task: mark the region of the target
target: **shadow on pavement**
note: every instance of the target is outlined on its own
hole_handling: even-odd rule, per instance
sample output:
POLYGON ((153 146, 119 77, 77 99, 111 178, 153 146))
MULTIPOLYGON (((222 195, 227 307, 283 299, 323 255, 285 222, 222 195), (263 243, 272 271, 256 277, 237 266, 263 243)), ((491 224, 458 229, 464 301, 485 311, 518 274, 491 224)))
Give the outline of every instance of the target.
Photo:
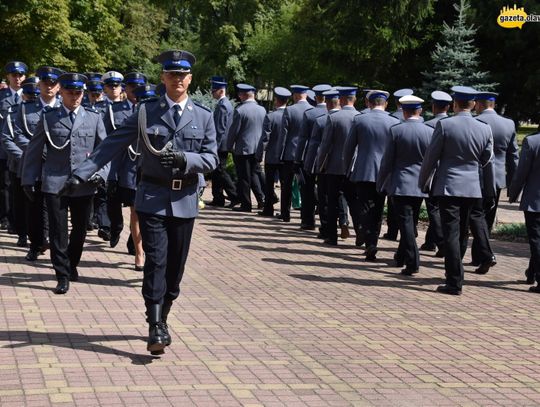
POLYGON ((155 359, 159 359, 159 357, 148 355, 141 355, 113 348, 99 343, 100 342, 108 342, 132 340, 146 341, 145 337, 130 335, 86 335, 78 333, 54 332, 38 332, 25 330, 27 331, 0 331, 0 341, 12 342, 1 347, 15 349, 28 346, 41 345, 47 345, 62 348, 87 351, 113 355, 129 358, 134 365, 146 365, 151 363, 155 359))

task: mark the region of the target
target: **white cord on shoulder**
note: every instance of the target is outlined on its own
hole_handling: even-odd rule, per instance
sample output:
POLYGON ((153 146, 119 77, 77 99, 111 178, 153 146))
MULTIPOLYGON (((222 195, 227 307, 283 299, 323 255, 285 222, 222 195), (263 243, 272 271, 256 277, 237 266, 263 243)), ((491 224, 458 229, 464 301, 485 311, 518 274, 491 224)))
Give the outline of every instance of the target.
POLYGON ((30 132, 27 124, 26 115, 26 108, 24 102, 21 106, 22 112, 22 119, 24 128, 27 134, 32 137, 33 135, 34 134, 30 132))
POLYGON ((54 149, 59 150, 63 150, 70 142, 70 138, 66 141, 64 145, 60 146, 55 145, 53 142, 50 135, 45 113, 43 113, 42 116, 43 123, 44 127, 44 131, 46 135, 47 139, 49 143, 54 149))
POLYGON ((145 104, 141 104, 139 111, 138 117, 139 129, 137 144, 137 151, 139 150, 138 146, 139 142, 139 138, 142 137, 144 144, 151 154, 158 156, 164 151, 168 150, 172 147, 172 143, 170 140, 162 149, 158 150, 153 147, 150 141, 146 132, 147 119, 146 114, 145 104))
POLYGON ((114 120, 114 116, 112 108, 112 104, 108 104, 108 108, 109 114, 110 119, 113 130, 116 130, 116 128, 114 120))
POLYGON ((6 116, 6 123, 12 139, 14 139, 14 133, 10 115, 9 111, 6 116))

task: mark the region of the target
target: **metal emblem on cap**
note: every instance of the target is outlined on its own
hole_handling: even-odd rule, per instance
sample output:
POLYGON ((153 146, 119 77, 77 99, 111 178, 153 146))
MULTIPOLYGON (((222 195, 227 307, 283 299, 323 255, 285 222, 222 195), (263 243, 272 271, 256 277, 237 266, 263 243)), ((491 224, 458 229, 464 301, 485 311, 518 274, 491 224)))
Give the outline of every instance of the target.
POLYGON ((173 58, 176 59, 180 59, 180 52, 176 51, 174 51, 173 54, 173 58))

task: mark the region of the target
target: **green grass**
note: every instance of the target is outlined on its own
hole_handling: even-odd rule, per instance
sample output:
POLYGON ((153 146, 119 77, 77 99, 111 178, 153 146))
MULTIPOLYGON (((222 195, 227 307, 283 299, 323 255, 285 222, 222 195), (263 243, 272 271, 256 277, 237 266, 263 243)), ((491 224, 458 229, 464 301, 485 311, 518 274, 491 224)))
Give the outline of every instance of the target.
POLYGON ((510 223, 508 224, 501 224, 496 227, 493 231, 491 236, 494 238, 504 240, 527 240, 527 235, 526 228, 524 223, 510 223))
POLYGON ((539 126, 535 125, 531 125, 533 126, 519 126, 517 133, 517 141, 519 146, 521 146, 523 140, 526 136, 537 132, 539 126))

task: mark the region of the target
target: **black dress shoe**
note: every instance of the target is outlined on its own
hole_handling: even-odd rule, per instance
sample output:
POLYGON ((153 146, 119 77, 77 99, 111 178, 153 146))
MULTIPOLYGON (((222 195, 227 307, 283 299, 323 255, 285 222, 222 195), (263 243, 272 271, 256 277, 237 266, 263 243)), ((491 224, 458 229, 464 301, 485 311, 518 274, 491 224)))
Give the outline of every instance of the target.
POLYGON ((319 239, 320 239, 324 240, 328 238, 327 237, 326 235, 322 233, 318 233, 316 237, 319 239))
POLYGON ((257 205, 257 209, 264 209, 265 205, 265 203, 263 202, 259 202, 257 205))
POLYGON ((497 263, 495 257, 493 256, 491 260, 488 261, 481 264, 475 271, 476 274, 481 274, 479 275, 487 274, 490 268, 496 265, 497 263))
POLYGON ((57 285, 54 290, 54 293, 58 295, 66 294, 68 292, 69 288, 69 280, 65 279, 61 279, 63 280, 58 281, 57 285))
POLYGON ((375 261, 376 259, 376 254, 378 250, 376 246, 368 246, 365 252, 366 257, 365 258, 366 261, 375 261))
POLYGON ((219 207, 223 207, 225 206, 225 202, 223 201, 217 201, 213 200, 206 203, 206 205, 210 206, 219 207))
POLYGON ((535 280, 535 278, 534 273, 530 272, 530 270, 528 267, 525 272, 525 275, 526 279, 525 283, 530 285, 534 284, 535 280))
POLYGON ((315 226, 313 225, 309 225, 301 224, 300 227, 301 230, 315 230, 315 226))
POLYGON ((540 295, 540 285, 535 285, 537 286, 533 286, 529 287, 529 291, 535 293, 539 293, 540 295))
POLYGON ((153 304, 147 307, 147 311, 149 327, 149 332, 147 344, 147 350, 151 352, 152 355, 159 355, 164 353, 165 343, 166 339, 164 335, 163 328, 162 315, 161 317, 162 310, 162 306, 159 304, 153 304))
POLYGON ((103 229, 100 228, 98 231, 97 235, 105 241, 110 241, 111 238, 110 231, 103 229))
POLYGON ((330 239, 331 238, 326 238, 323 243, 327 245, 333 246, 337 246, 338 245, 336 240, 330 239))
POLYGON ((233 207, 232 210, 236 212, 250 212, 253 210, 250 208, 248 208, 240 206, 241 207, 233 207))
POLYGON ((444 249, 440 249, 435 253, 435 257, 439 258, 443 258, 445 257, 445 253, 444 249))
POLYGON ((72 268, 70 272, 70 276, 69 280, 73 282, 77 282, 79 279, 79 274, 77 268, 75 267, 76 268, 72 268))
POLYGON ((266 217, 272 217, 274 216, 273 213, 269 212, 267 212, 263 210, 264 211, 260 211, 257 213, 259 216, 266 217))
POLYGON ((237 205, 240 204, 240 201, 234 200, 235 201, 231 201, 227 206, 226 204, 226 208, 233 208, 237 205))
POLYGON ((45 253, 49 248, 50 250, 50 242, 48 240, 44 240, 44 241, 41 247, 39 248, 40 254, 45 254, 45 253))
POLYGON ((365 243, 365 242, 362 238, 356 237, 355 244, 355 246, 360 247, 362 247, 365 243))
POLYGON ((172 342, 172 340, 170 334, 168 330, 168 324, 164 322, 161 322, 161 327, 162 329, 164 342, 165 346, 170 346, 172 342))
POLYGON ((27 237, 26 235, 22 235, 18 237, 17 244, 18 247, 27 247, 27 237))
POLYGON ((450 295, 460 295, 462 294, 462 290, 457 288, 450 287, 446 285, 442 285, 437 287, 436 292, 437 292, 450 295))
POLYGON ((437 248, 435 244, 429 243, 426 242, 420 246, 419 250, 424 251, 435 251, 437 248))
POLYGON ((112 248, 116 247, 119 242, 120 238, 120 233, 112 233, 111 231, 110 238, 110 247, 112 248))
POLYGON ((403 275, 410 276, 419 272, 419 270, 417 269, 407 268, 402 269, 400 273, 401 274, 403 275))
POLYGON ((39 250, 36 250, 31 248, 26 255, 25 258, 28 261, 36 261, 40 253, 39 250))

